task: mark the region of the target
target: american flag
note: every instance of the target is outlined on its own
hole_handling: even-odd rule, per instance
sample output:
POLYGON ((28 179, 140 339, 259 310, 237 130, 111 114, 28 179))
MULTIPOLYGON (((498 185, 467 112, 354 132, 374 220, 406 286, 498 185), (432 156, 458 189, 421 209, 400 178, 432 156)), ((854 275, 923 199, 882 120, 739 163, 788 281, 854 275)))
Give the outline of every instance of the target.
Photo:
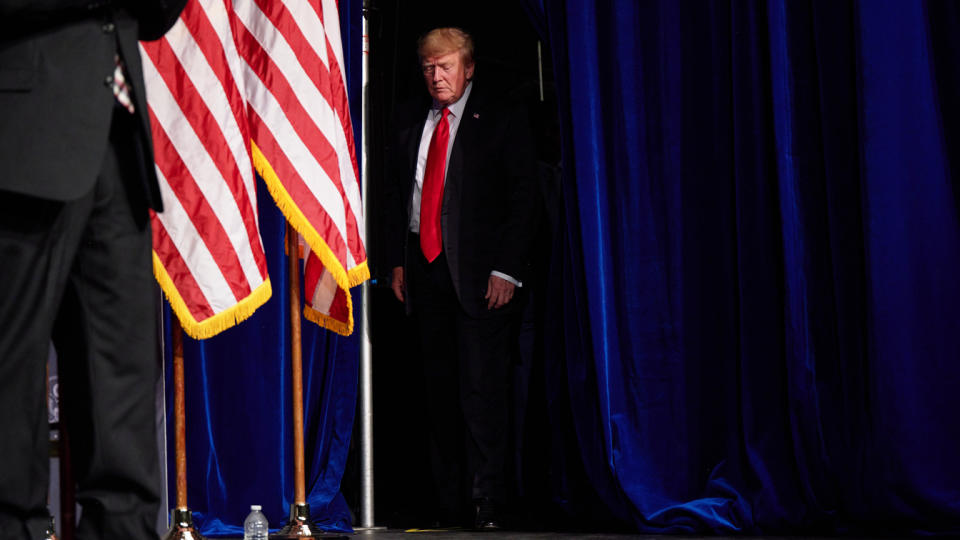
POLYGON ((352 129, 347 98, 336 0, 190 0, 176 25, 159 41, 141 44, 149 108, 165 211, 153 216, 155 273, 188 335, 207 338, 246 318, 270 296, 270 284, 257 224, 254 170, 263 178, 276 203, 310 248, 305 270, 306 317, 345 335, 353 331, 352 307, 348 289, 368 278, 362 223, 363 219, 352 129))

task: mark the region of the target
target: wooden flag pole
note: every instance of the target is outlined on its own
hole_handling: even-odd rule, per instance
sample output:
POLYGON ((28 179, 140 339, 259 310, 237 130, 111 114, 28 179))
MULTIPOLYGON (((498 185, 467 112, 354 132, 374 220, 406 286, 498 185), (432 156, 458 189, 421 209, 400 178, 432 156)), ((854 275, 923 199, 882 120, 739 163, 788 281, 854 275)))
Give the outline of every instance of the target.
POLYGON ((291 331, 291 346, 293 409, 293 433, 295 477, 295 497, 294 502, 298 505, 306 503, 305 484, 305 474, 303 432, 303 401, 302 378, 302 332, 300 316, 301 309, 300 298, 299 244, 297 232, 288 223, 287 230, 287 236, 289 300, 291 331))
POLYGON ((176 478, 177 500, 176 508, 172 510, 171 527, 163 539, 167 540, 199 540, 203 538, 194 528, 192 522, 192 514, 189 510, 187 504, 186 449, 184 373, 183 330, 176 316, 171 316, 172 323, 171 332, 173 351, 174 389, 175 441, 176 478))
POLYGON ((294 502, 291 506, 289 520, 272 538, 293 538, 305 540, 312 538, 348 538, 343 535, 323 533, 310 519, 309 506, 306 501, 305 477, 304 440, 303 424, 304 425, 302 374, 302 342, 300 288, 300 259, 298 234, 294 228, 288 224, 286 234, 286 246, 288 265, 288 278, 289 310, 291 330, 291 364, 293 416, 294 478, 295 487, 294 502))
POLYGON ((173 323, 172 332, 174 379, 175 441, 177 508, 183 509, 187 508, 186 452, 185 445, 186 434, 185 425, 183 335, 182 327, 176 318, 172 317, 173 323))

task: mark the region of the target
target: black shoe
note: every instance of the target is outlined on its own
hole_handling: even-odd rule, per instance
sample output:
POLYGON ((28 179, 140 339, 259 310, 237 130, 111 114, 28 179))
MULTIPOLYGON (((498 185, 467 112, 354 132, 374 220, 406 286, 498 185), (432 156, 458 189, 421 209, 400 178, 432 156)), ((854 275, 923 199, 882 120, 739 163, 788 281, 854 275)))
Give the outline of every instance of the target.
POLYGON ((476 501, 477 510, 474 529, 484 531, 494 531, 503 529, 502 517, 497 504, 491 498, 481 498, 476 501))

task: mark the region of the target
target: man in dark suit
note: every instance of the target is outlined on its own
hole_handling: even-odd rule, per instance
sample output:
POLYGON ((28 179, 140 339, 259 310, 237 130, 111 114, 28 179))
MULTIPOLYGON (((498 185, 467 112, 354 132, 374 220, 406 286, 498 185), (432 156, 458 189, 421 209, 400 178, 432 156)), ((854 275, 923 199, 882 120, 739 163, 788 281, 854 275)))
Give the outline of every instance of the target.
POLYGON ((47 524, 48 446, 45 369, 51 338, 57 347, 62 391, 62 414, 70 433, 78 502, 82 504, 78 538, 135 539, 155 538, 161 490, 154 415, 156 382, 159 374, 156 319, 157 306, 152 274, 149 208, 161 210, 137 39, 159 39, 176 19, 186 0, 1 0, 0 7, 0 320, 0 454, 0 540, 40 539, 47 524))
POLYGON ((516 296, 526 273, 537 211, 534 153, 525 111, 490 95, 474 82, 473 40, 457 28, 438 28, 425 35, 418 44, 422 73, 431 99, 400 113, 386 195, 388 234, 392 249, 389 253, 393 292, 414 316, 422 348, 430 427, 431 465, 442 511, 441 521, 458 522, 466 499, 477 504, 475 525, 480 528, 499 528, 501 504, 505 496, 511 345, 517 322, 516 296))

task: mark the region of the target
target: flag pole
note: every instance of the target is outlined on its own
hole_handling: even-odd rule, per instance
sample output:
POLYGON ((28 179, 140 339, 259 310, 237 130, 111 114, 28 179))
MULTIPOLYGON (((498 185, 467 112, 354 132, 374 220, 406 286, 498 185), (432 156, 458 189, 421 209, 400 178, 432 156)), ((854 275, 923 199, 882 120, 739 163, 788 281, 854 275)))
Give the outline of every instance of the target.
MULTIPOLYGON (((372 346, 370 336, 370 280, 363 282, 361 288, 361 309, 360 328, 361 354, 359 374, 360 384, 360 400, 361 472, 361 489, 360 528, 370 530, 375 528, 374 514, 373 405, 372 360, 372 346)), ((368 23, 370 4, 369 0, 364 0, 362 19, 361 150, 361 202, 364 219, 365 239, 370 237, 367 227, 369 170, 368 160, 369 82, 369 63, 370 45, 368 23)))
POLYGON ((176 508, 172 510, 171 526, 163 540, 201 540, 204 538, 194 529, 192 521, 192 514, 189 510, 187 503, 186 455, 185 442, 186 438, 185 423, 184 365, 183 342, 183 330, 177 317, 173 315, 171 328, 173 351, 174 379, 174 387, 176 474, 177 503, 176 508))
POLYGON ((298 233, 288 222, 286 234, 286 246, 288 266, 288 282, 291 352, 291 375, 292 381, 294 473, 295 492, 288 521, 272 538, 285 538, 306 540, 312 538, 347 538, 346 536, 326 533, 319 529, 311 520, 309 506, 306 501, 303 417, 302 358, 302 342, 300 290, 300 262, 298 233))

